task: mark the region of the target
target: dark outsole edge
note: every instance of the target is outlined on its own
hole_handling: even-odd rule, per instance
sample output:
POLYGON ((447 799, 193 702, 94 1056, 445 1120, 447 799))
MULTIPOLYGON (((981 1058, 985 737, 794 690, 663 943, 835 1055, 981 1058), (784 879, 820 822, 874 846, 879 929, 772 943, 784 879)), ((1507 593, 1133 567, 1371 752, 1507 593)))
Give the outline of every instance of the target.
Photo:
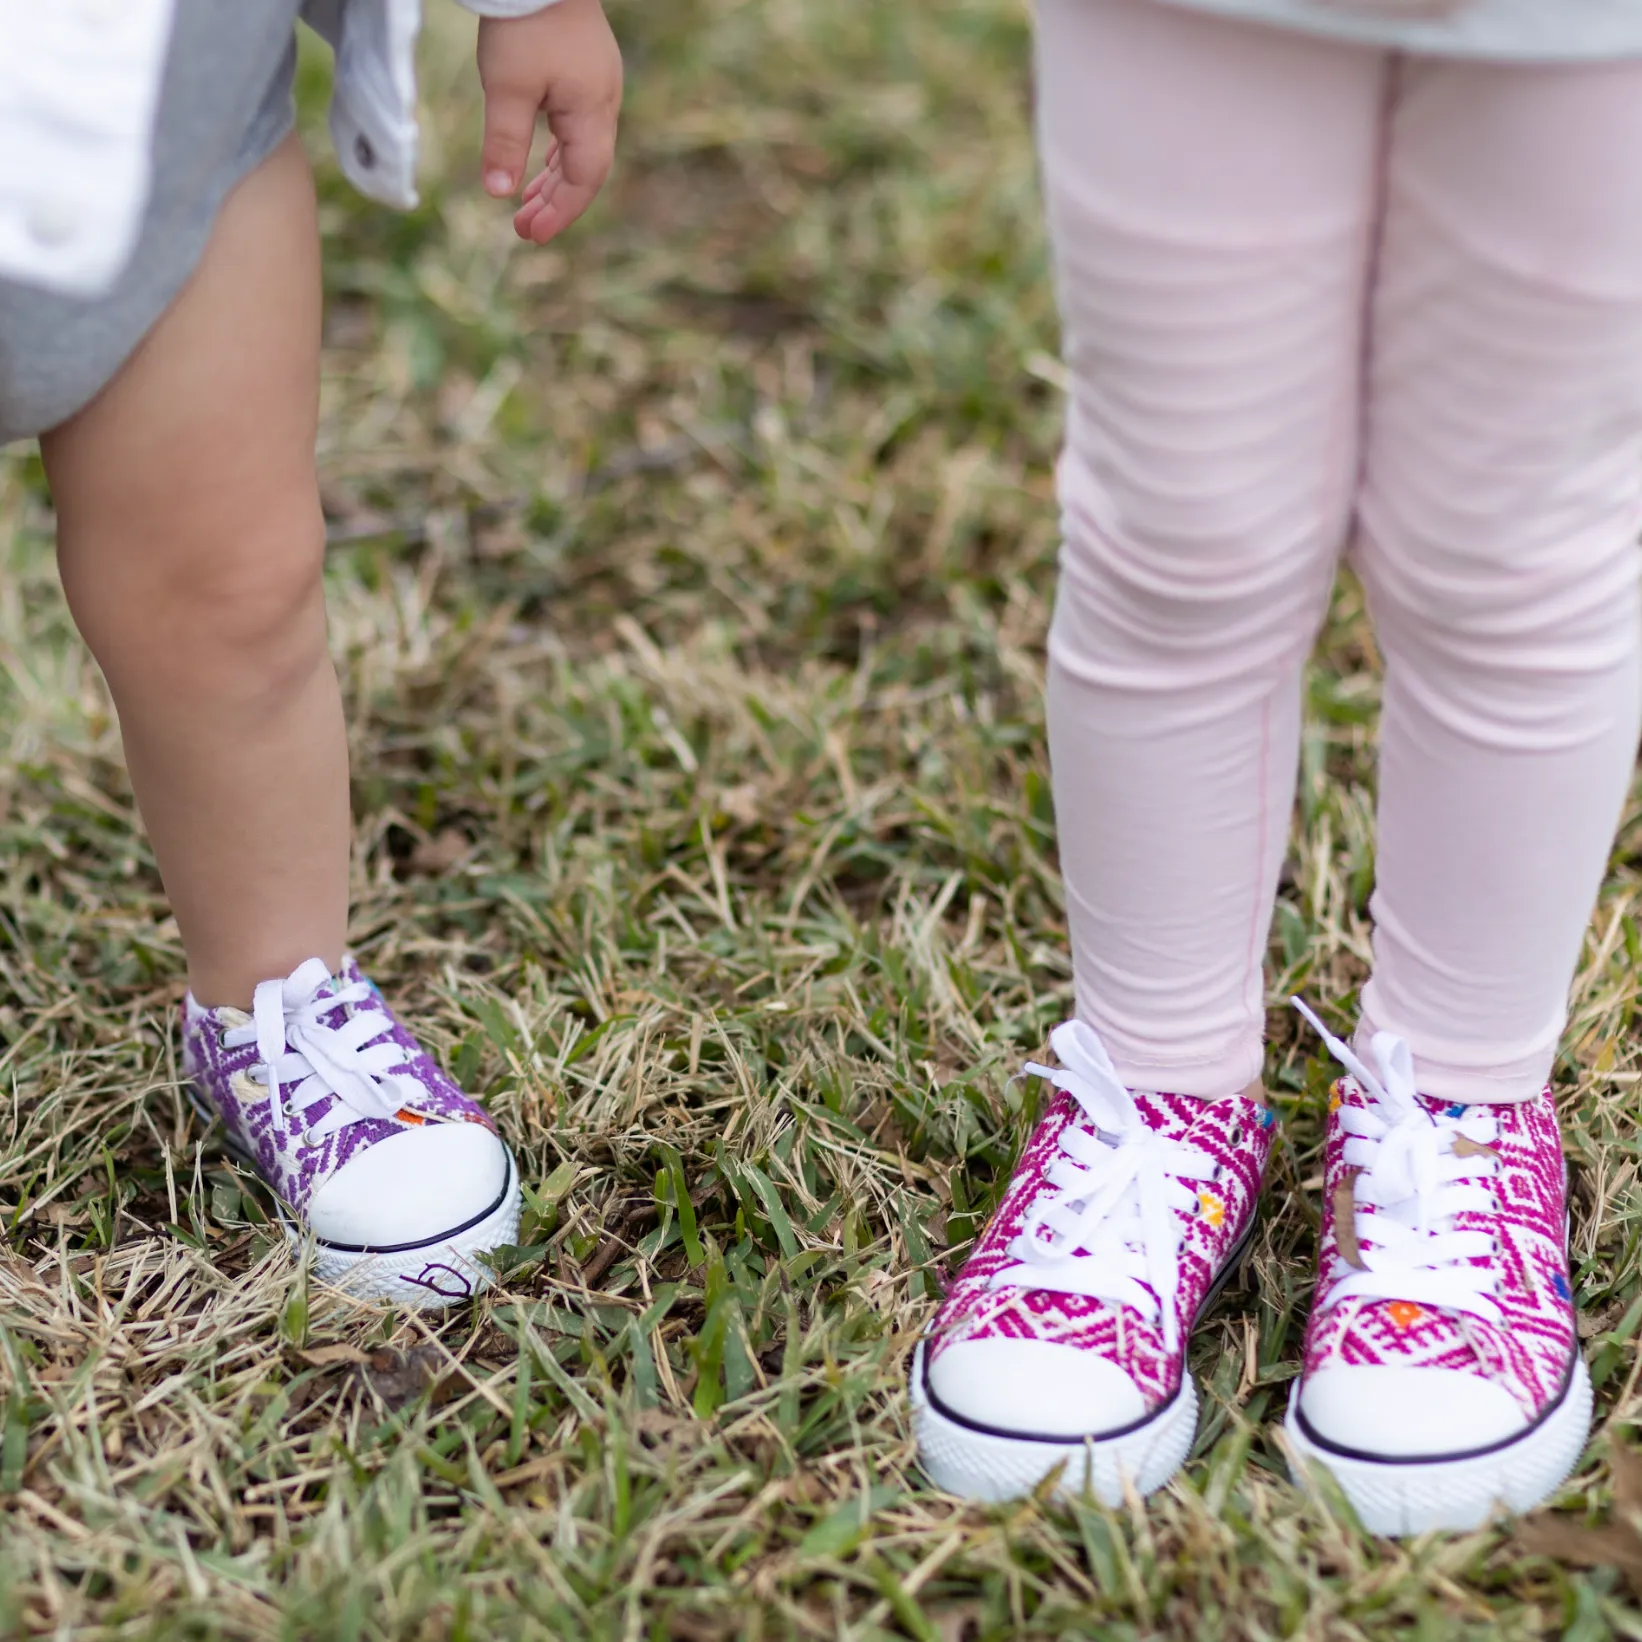
POLYGON ((1306 1439, 1320 1451, 1353 1461, 1391 1468, 1403 1466, 1425 1466, 1468 1461, 1504 1451, 1532 1436, 1560 1410, 1573 1387, 1580 1358, 1577 1350, 1570 1360, 1558 1393, 1531 1425, 1496 1442, 1472 1449, 1424 1455, 1390 1456, 1347 1447, 1324 1438, 1307 1421, 1296 1397, 1293 1409, 1294 1418, 1306 1439))
MULTIPOLYGON (((926 1351, 923 1364, 923 1393, 928 1404, 946 1420, 981 1434, 1008 1440, 1059 1445, 1075 1451, 1090 1443, 1102 1443, 1126 1437, 1163 1418, 1175 1408, 1186 1388, 1186 1375, 1183 1369, 1181 1382, 1168 1402, 1140 1419, 1125 1426, 1071 1436, 1060 1434, 1042 1434, 986 1425, 955 1412, 934 1393, 929 1381, 930 1359, 926 1351)), ((1188 1337, 1204 1321, 1230 1281, 1248 1260, 1259 1221, 1257 1212, 1250 1217, 1250 1223, 1206 1291, 1188 1330, 1188 1337)))
POLYGON ((494 1214, 508 1198, 515 1184, 515 1166, 512 1151, 503 1144, 508 1161, 508 1169, 502 1190, 490 1205, 467 1220, 434 1236, 413 1242, 394 1245, 354 1245, 336 1242, 314 1236, 315 1246, 340 1253, 382 1255, 405 1253, 427 1248, 462 1234, 494 1214))

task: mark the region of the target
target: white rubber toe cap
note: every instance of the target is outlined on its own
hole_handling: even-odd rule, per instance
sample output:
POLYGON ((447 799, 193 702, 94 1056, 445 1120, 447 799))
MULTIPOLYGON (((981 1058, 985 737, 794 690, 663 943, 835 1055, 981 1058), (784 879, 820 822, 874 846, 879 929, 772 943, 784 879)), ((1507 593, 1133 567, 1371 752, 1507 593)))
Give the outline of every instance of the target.
POLYGON ((451 1123, 408 1128, 359 1152, 318 1189, 308 1204, 307 1220, 316 1236, 327 1243, 343 1247, 385 1250, 428 1242, 451 1234, 493 1208, 508 1186, 511 1168, 509 1150, 493 1132, 475 1123, 451 1123))
POLYGON ((1319 1370, 1304 1381, 1299 1398, 1299 1411, 1311 1432, 1325 1443, 1367 1455, 1395 1459, 1456 1455, 1487 1447, 1519 1435, 1529 1423, 1515 1399, 1498 1384, 1465 1370, 1387 1365, 1342 1365, 1319 1370))
POLYGON ((947 1413, 969 1423, 1007 1432, 1058 1438, 1097 1436, 1133 1425, 1144 1419, 1148 1410, 1141 1392, 1122 1369, 1091 1351, 1045 1341, 991 1338, 958 1342, 938 1354, 927 1371, 928 1391, 947 1413))

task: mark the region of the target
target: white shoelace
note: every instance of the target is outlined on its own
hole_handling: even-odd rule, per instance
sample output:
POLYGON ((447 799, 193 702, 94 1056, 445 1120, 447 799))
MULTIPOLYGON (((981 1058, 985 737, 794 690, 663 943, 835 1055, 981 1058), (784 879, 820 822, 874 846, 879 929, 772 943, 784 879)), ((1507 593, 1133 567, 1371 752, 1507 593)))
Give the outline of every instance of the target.
POLYGON ((1499 1323, 1496 1268, 1467 1263, 1496 1253, 1495 1239, 1485 1231, 1456 1229, 1455 1218, 1464 1212, 1497 1212, 1495 1196, 1487 1183, 1499 1172, 1499 1156, 1489 1149, 1498 1136, 1497 1119, 1471 1106, 1460 1117, 1434 1113, 1417 1101, 1411 1053, 1404 1039, 1378 1032, 1370 1045, 1379 1073, 1370 1070, 1347 1044, 1332 1035, 1302 999, 1291 1000, 1374 1103, 1368 1107, 1345 1106, 1338 1114, 1347 1136, 1343 1161, 1355 1174, 1354 1203, 1375 1212, 1354 1214, 1347 1238, 1335 1237, 1341 1253, 1330 1298, 1414 1301, 1499 1323))
POLYGON ((247 1075, 268 1087, 272 1110, 283 1125, 289 1104, 300 1114, 328 1095, 338 1098, 314 1125, 303 1127, 301 1138, 310 1147, 350 1124, 369 1118, 390 1118, 422 1092, 419 1082, 404 1074, 390 1075, 407 1058, 403 1047, 387 1038, 394 1024, 369 985, 360 981, 321 996, 319 989, 332 978, 322 960, 310 959, 284 980, 263 981, 254 990, 252 1024, 225 1032, 221 1039, 225 1049, 256 1043, 258 1062, 247 1075), (325 1017, 340 1009, 351 1011, 341 1025, 328 1024, 325 1017))
POLYGON ((1151 1321, 1160 1321, 1166 1349, 1178 1350, 1179 1333, 1175 1302, 1179 1279, 1178 1251, 1188 1217, 1198 1209, 1198 1195, 1186 1182, 1214 1180, 1219 1170, 1209 1154, 1162 1136, 1144 1121, 1094 1030, 1075 1020, 1054 1029, 1050 1043, 1064 1067, 1056 1069, 1029 1062, 1025 1070, 1073 1096, 1086 1121, 1068 1123, 1058 1139, 1060 1154, 1045 1173, 1051 1188, 1033 1203, 1009 1251, 1016 1263, 996 1272, 989 1286, 1042 1290, 1093 1297, 1132 1307, 1151 1321))

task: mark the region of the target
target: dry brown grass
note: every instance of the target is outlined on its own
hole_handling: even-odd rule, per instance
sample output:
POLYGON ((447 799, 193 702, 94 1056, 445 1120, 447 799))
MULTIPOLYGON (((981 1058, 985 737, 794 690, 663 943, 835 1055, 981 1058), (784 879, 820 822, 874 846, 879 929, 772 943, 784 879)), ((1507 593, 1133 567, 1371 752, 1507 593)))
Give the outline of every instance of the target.
MULTIPOLYGON (((1322 1068, 1277 1012, 1269 1073, 1285 1123, 1251 1288, 1234 1294, 1193 1348, 1208 1410, 1189 1472, 1148 1508, 962 1509, 918 1477, 901 1392, 906 1357, 946 1259, 983 1217, 1023 1130, 1008 1074, 1068 1005, 1037 688, 1053 551, 1054 341, 1025 123, 1025 22, 1014 1, 628 0, 616 9, 634 84, 621 176, 595 217, 546 254, 510 254, 504 219, 469 188, 476 125, 460 25, 443 15, 427 56, 432 186, 424 210, 399 219, 351 200, 322 161, 331 288, 324 438, 337 650, 356 737, 357 943, 376 975, 502 1119, 532 1182, 525 1232, 496 1294, 438 1323, 362 1310, 307 1283, 269 1232, 267 1198, 187 1116, 170 1045, 181 958, 122 774, 105 694, 71 636, 50 565, 47 499, 28 455, 0 457, 0 874, 0 1061, 6 1095, 0 1267, 0 1633, 169 1639, 814 1636, 1639 1637, 1642 1615, 1612 1571, 1569 1572, 1498 1531, 1389 1546, 1289 1484, 1275 1436, 1309 1290, 1322 1068)), ((1633 819, 1613 861, 1559 1078, 1578 1183, 1574 1246, 1603 1423, 1561 1507, 1573 1527, 1607 1508, 1609 1446, 1638 1417, 1637 890, 1642 833, 1633 819)), ((1347 1011, 1364 965, 1374 667, 1357 599, 1344 588, 1315 673, 1302 816, 1273 945, 1273 998, 1298 987, 1347 1011)))

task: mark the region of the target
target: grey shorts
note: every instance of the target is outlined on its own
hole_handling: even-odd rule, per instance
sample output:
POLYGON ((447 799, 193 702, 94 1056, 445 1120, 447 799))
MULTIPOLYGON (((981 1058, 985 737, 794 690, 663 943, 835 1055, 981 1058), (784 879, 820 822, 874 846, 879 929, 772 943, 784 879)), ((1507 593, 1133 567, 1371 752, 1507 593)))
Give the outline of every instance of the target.
POLYGON ((51 429, 84 406, 106 385, 177 295, 198 263, 219 210, 230 190, 276 148, 293 125, 294 31, 300 0, 179 0, 159 107, 151 196, 134 256, 110 294, 87 301, 0 279, 0 444, 51 429))

